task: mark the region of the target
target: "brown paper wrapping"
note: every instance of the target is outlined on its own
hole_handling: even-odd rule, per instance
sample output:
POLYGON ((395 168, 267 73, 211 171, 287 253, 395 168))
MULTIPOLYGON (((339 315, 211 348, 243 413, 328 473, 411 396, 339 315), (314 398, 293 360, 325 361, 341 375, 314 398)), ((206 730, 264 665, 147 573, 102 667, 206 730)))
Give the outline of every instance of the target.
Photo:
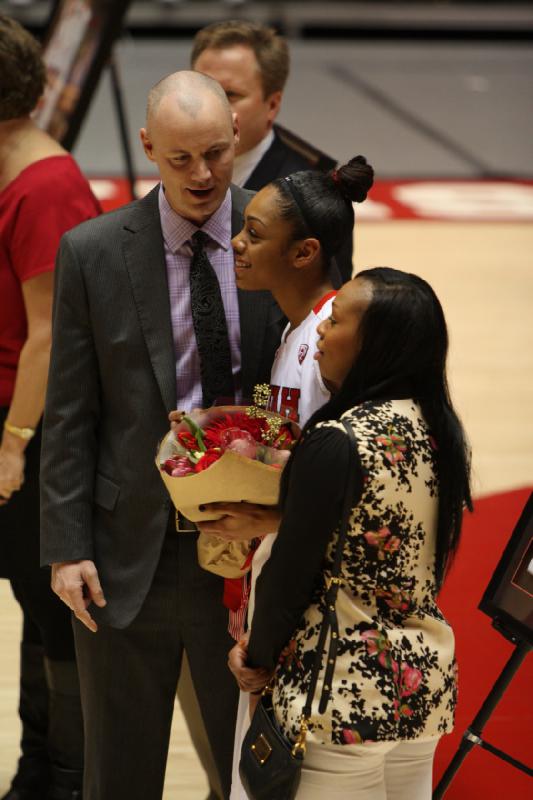
MULTIPOLYGON (((274 505, 278 502, 279 484, 282 470, 228 451, 207 469, 202 472, 181 477, 172 477, 160 469, 160 465, 171 455, 173 435, 170 431, 161 444, 156 460, 158 470, 176 509, 185 517, 194 522, 218 519, 221 515, 210 512, 200 512, 198 505, 214 502, 239 502, 243 501, 264 505, 274 505)), ((206 570, 225 578, 243 577, 250 568, 242 569, 249 553, 250 541, 228 541, 212 534, 200 533, 197 543, 199 565, 206 570)))
POLYGON ((227 578, 236 578, 244 576, 251 569, 251 561, 245 569, 242 568, 246 561, 250 551, 250 541, 228 541, 212 534, 200 533, 197 542, 198 561, 201 567, 217 575, 227 578))
MULTIPOLYGON (((204 471, 182 477, 172 477, 160 469, 160 465, 174 454, 174 435, 171 430, 162 441, 156 459, 157 468, 175 507, 184 517, 196 523, 221 518, 219 514, 199 511, 199 505, 215 502, 248 502, 263 505, 275 505, 278 500, 281 469, 228 451, 217 461, 204 471)), ((242 569, 249 553, 250 541, 228 541, 212 534, 199 533, 197 546, 199 563, 204 569, 226 578, 242 577, 250 568, 242 569)), ((203 428, 221 414, 246 411, 246 407, 227 406, 208 409, 195 414, 197 423, 203 428)), ((284 424, 289 424, 296 438, 300 432, 298 426, 284 419, 284 424)), ((269 416, 276 417, 280 416, 271 412, 269 416)))
POLYGON ((156 465, 176 509, 185 517, 194 522, 218 519, 221 515, 210 512, 200 512, 199 505, 216 502, 247 502, 264 505, 276 505, 278 498, 281 469, 245 457, 227 450, 219 460, 213 463, 207 470, 182 477, 173 477, 160 469, 160 465, 169 457, 174 434, 170 431, 163 440, 156 459, 156 465))

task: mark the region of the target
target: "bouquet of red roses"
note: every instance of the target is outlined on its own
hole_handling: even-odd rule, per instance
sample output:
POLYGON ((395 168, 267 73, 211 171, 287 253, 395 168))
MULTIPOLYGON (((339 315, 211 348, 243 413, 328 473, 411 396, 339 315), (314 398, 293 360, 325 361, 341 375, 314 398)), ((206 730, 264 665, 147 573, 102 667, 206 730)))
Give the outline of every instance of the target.
POLYGON ((253 407, 214 407, 207 410, 183 416, 177 428, 167 434, 160 447, 157 460, 162 478, 176 508, 184 517, 195 522, 217 518, 216 514, 200 511, 200 505, 216 502, 247 502, 274 506, 278 498, 280 473, 290 454, 290 450, 299 433, 296 425, 285 418, 253 407))

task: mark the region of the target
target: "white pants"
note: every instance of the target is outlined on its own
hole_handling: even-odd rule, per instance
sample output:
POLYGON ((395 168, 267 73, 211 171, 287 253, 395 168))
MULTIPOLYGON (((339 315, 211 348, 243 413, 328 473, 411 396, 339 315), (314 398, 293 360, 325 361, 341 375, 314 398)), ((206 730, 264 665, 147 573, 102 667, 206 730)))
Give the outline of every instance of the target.
MULTIPOLYGON (((232 773, 232 782, 230 800, 248 800, 246 793, 241 783, 239 773, 239 766, 242 743, 250 724, 249 705, 250 694, 240 691, 234 746, 232 773)), ((248 610, 248 625, 251 629, 255 601, 255 585, 264 565, 270 556, 273 543, 278 533, 271 533, 264 537, 254 554, 252 562, 252 578, 248 610)))
MULTIPOLYGON (((439 739, 435 737, 422 740, 358 745, 320 745, 308 740, 301 781, 296 800, 384 800, 431 800, 432 788, 432 769, 434 753, 439 739)), ((230 800, 247 800, 247 796, 241 783, 238 770, 242 742, 250 724, 249 710, 249 693, 240 692, 233 759, 232 782, 230 800)), ((262 541, 254 556, 252 564, 252 583, 248 615, 249 625, 252 620, 255 601, 255 585, 261 571, 269 557, 276 534, 269 534, 262 541)))
POLYGON ((295 800, 380 800, 431 800, 432 790, 432 770, 434 753, 438 742, 438 738, 411 741, 372 743, 361 745, 321 745, 308 741, 300 785, 295 800))

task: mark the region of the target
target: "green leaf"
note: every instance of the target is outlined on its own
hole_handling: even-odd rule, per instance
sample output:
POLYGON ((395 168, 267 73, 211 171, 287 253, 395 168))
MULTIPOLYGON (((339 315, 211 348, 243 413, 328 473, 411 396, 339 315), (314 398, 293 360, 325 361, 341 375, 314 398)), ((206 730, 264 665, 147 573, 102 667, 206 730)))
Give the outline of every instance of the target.
POLYGON ((207 449, 204 443, 203 436, 203 432, 194 419, 188 415, 184 415, 182 419, 187 425, 191 433, 195 438, 198 444, 198 448, 201 453, 205 453, 207 449))

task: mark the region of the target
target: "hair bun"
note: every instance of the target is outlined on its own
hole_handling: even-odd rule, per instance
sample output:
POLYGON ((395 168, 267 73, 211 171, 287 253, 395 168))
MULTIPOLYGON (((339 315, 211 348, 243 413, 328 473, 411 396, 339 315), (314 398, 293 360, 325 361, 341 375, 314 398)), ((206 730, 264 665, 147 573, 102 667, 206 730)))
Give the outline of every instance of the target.
POLYGON ((352 202, 363 202, 366 198, 368 192, 372 186, 374 181, 374 170, 363 155, 358 155, 353 158, 346 164, 334 170, 331 174, 335 184, 342 195, 348 200, 352 202))

